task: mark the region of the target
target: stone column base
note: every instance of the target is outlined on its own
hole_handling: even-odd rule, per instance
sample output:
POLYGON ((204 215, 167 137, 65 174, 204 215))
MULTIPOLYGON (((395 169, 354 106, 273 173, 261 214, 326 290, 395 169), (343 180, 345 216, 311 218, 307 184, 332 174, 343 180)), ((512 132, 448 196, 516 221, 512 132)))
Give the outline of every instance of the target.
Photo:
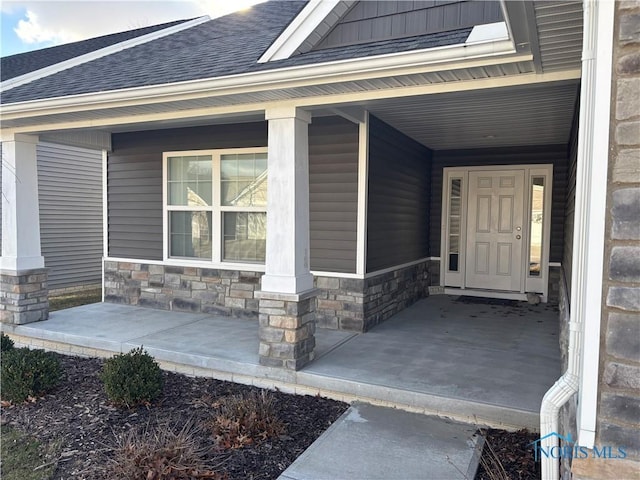
POLYGON ((315 298, 319 291, 315 289, 299 294, 284 294, 269 292, 256 292, 255 296, 259 299, 259 352, 261 365, 275 367, 298 370, 313 359, 315 343, 315 298))
POLYGON ((4 270, 0 271, 0 322, 11 324, 25 324, 48 319, 49 311, 48 288, 47 284, 48 272, 46 268, 23 271, 12 271, 4 270))

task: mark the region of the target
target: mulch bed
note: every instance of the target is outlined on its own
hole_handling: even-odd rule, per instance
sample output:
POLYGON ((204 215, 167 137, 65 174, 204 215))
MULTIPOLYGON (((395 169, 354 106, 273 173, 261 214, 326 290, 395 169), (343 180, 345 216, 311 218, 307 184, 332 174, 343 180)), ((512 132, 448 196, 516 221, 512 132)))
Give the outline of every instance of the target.
MULTIPOLYGON (((109 403, 98 376, 103 364, 102 360, 58 355, 66 374, 62 384, 52 393, 34 402, 2 408, 1 421, 3 425, 9 425, 45 443, 63 442, 59 456, 50 460, 57 465, 53 479, 82 479, 103 480, 116 478, 107 466, 112 462, 118 438, 135 429, 144 430, 155 425, 168 425, 177 430, 189 423, 205 425, 213 415, 211 406, 218 398, 258 389, 253 387, 205 378, 194 378, 168 372, 163 372, 165 381, 161 399, 149 406, 129 410, 114 407, 109 403)), ((211 448, 215 457, 212 462, 226 479, 275 479, 322 433, 349 407, 343 403, 318 397, 290 395, 276 391, 278 414, 287 427, 282 435, 237 449, 227 450, 219 449, 212 435, 203 435, 201 441, 204 447, 211 448)), ((529 444, 539 437, 527 431, 511 432, 491 429, 483 432, 486 442, 476 480, 512 479, 531 480, 540 478, 539 463, 534 462, 534 453, 529 444)))
POLYGON ((535 461, 534 450, 530 443, 539 439, 539 435, 525 430, 514 432, 508 432, 501 430, 489 429, 482 432, 485 437, 485 443, 480 464, 474 480, 494 480, 498 479, 521 480, 536 480, 540 478, 540 463, 535 461))
MULTIPOLYGON (((154 425, 171 425, 179 428, 190 422, 204 425, 213 415, 211 404, 218 398, 258 388, 204 378, 193 378, 164 371, 165 380, 162 397, 152 405, 129 410, 114 407, 109 402, 98 377, 103 361, 99 359, 89 359, 59 355, 67 377, 54 392, 34 402, 2 408, 1 421, 46 443, 62 440, 62 449, 53 478, 58 480, 71 478, 98 480, 115 478, 105 467, 114 458, 114 449, 117 445, 116 438, 134 429, 144 429, 154 425)), ((347 409, 347 404, 318 397, 290 395, 276 391, 278 415, 287 427, 282 435, 236 449, 223 451, 215 449, 215 441, 211 435, 203 435, 202 442, 217 452, 214 462, 228 479, 275 479, 332 423, 347 409)))

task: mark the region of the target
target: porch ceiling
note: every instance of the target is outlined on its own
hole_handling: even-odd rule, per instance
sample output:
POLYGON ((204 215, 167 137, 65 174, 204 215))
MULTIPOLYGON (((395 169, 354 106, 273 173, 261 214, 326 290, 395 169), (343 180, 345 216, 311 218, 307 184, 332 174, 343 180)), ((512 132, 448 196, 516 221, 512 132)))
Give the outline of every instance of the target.
POLYGON ((372 114, 433 150, 556 144, 564 144, 568 142, 579 87, 577 82, 564 82, 559 84, 530 86, 447 93, 426 96, 389 99, 367 102, 362 105, 372 114))

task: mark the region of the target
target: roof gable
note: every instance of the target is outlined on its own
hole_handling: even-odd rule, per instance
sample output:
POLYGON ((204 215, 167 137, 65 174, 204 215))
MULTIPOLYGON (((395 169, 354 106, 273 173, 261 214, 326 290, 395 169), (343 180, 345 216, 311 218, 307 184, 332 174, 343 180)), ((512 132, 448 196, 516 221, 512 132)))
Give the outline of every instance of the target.
MULTIPOLYGON (((481 1, 459 0, 446 2, 426 1, 358 1, 312 49, 331 48, 387 40, 404 38, 453 31, 478 25, 489 24, 504 21, 499 1, 481 1)), ((296 53, 303 53, 305 48, 299 48, 296 53)))
POLYGON ((306 6, 273 43, 260 59, 261 63, 284 59, 312 51, 393 40, 397 40, 446 32, 451 32, 482 25, 499 23, 504 21, 500 0, 433 0, 411 1, 373 1, 312 0, 306 6))

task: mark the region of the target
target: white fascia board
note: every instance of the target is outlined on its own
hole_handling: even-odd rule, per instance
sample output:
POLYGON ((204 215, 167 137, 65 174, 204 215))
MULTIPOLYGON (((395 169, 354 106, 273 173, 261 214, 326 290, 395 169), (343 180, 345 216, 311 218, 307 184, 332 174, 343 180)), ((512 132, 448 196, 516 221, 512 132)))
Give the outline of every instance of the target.
POLYGON ((311 0, 292 21, 259 59, 257 63, 264 63, 275 60, 285 59, 290 57, 338 4, 341 0, 311 0))
POLYGON ((77 57, 48 66, 2 82, 0 92, 7 91, 11 89, 74 67, 112 54, 127 49, 185 30, 206 22, 210 20, 209 16, 205 16, 156 31, 102 48, 77 57))
POLYGON ((1 106, 2 117, 7 120, 18 117, 34 116, 111 107, 152 103, 193 99, 214 95, 236 94, 280 88, 289 88, 327 83, 359 80, 382 75, 411 74, 410 68, 415 73, 421 73, 479 66, 532 61, 531 54, 516 55, 510 41, 480 43, 471 45, 460 44, 406 52, 393 53, 369 57, 342 60, 318 64, 296 66, 279 69, 157 85, 130 88, 104 92, 91 93, 5 104, 1 106))
POLYGON ((474 26, 469 36, 465 42, 466 45, 483 42, 491 41, 508 40, 509 38, 509 34, 506 22, 505 21, 488 24, 478 25, 474 26))

